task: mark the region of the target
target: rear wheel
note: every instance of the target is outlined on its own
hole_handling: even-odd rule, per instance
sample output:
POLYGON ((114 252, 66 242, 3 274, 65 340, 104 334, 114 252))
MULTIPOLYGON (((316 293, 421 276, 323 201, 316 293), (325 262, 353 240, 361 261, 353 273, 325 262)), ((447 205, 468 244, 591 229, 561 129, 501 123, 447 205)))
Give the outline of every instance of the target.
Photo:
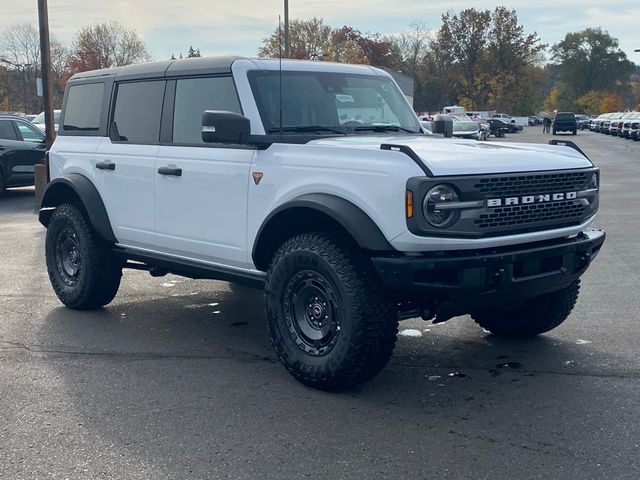
POLYGON ((540 296, 514 308, 492 309, 474 313, 471 317, 483 328, 498 336, 513 337, 531 337, 552 330, 561 324, 570 314, 577 300, 580 284, 579 280, 565 289, 540 296))
POLYGON ((398 315, 394 305, 387 297, 370 260, 345 236, 327 231, 297 235, 285 242, 276 253, 267 275, 265 291, 267 325, 274 348, 279 358, 291 375, 303 384, 320 389, 335 390, 347 388, 371 379, 387 364, 395 346, 398 323, 398 315))
POLYGON ((577 131, 575 128, 572 132, 572 135, 577 135, 577 131))
POLYGON ((554 135, 556 135, 556 130, 554 129, 552 133, 554 135))
POLYGON ((1 197, 5 190, 4 176, 3 178, 3 175, 2 170, 0 170, 0 195, 1 197))
POLYGON ((57 296, 67 307, 81 310, 98 308, 107 304, 115 297, 119 287, 122 271, 122 263, 112 255, 111 245, 100 238, 90 225, 82 210, 74 204, 64 204, 57 207, 48 224, 45 247, 47 269, 51 283, 57 296))

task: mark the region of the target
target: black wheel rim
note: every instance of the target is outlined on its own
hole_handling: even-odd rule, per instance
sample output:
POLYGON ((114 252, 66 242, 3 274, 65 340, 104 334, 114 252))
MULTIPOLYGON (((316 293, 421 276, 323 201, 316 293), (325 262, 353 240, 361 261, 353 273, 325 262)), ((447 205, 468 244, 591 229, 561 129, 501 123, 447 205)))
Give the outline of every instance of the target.
POLYGON ((309 270, 298 272, 288 283, 284 293, 284 315, 290 335, 298 347, 310 355, 317 356, 329 353, 335 345, 341 333, 341 325, 336 292, 326 278, 317 272, 309 270))
POLYGON ((81 268, 81 258, 79 245, 76 233, 69 228, 63 228, 58 234, 56 238, 55 249, 56 266, 60 277, 68 286, 74 286, 78 280, 81 268))

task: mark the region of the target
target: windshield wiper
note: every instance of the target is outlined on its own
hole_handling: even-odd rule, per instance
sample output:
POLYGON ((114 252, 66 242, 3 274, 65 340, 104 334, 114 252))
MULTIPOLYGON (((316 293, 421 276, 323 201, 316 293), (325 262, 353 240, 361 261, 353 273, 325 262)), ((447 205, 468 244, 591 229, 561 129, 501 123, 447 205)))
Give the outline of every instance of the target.
POLYGON ((393 125, 367 125, 365 126, 358 126, 353 128, 353 132, 360 131, 387 132, 404 132, 414 134, 418 134, 419 132, 404 127, 393 125))
POLYGON ((308 126, 278 127, 273 127, 268 129, 267 132, 268 134, 281 132, 286 133, 310 133, 329 132, 343 135, 347 133, 343 130, 341 130, 333 127, 317 125, 312 125, 308 126))

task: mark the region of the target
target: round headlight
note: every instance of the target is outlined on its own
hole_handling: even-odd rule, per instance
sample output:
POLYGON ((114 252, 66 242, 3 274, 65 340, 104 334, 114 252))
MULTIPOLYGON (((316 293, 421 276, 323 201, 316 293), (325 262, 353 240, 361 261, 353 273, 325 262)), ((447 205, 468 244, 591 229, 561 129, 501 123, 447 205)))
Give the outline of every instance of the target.
POLYGON ((440 184, 430 189, 427 193, 424 200, 424 216, 428 223, 437 228, 445 228, 449 227, 458 221, 460 213, 458 209, 452 209, 442 208, 444 204, 451 202, 458 202, 459 198, 456 192, 451 186, 444 184, 440 184))

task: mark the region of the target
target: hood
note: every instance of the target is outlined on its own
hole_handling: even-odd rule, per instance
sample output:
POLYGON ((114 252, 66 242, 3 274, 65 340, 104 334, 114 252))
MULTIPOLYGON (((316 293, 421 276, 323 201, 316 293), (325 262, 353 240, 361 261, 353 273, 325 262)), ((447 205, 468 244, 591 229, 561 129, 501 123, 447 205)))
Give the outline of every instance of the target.
MULTIPOLYGON (((391 136, 363 135, 312 140, 309 144, 347 148, 379 150, 382 144, 409 147, 435 176, 446 176, 480 174, 507 173, 584 168, 593 167, 592 163, 581 153, 570 147, 540 144, 484 142, 418 135, 395 135, 391 136)), ((397 154, 407 156, 403 153, 397 152, 397 154)))

